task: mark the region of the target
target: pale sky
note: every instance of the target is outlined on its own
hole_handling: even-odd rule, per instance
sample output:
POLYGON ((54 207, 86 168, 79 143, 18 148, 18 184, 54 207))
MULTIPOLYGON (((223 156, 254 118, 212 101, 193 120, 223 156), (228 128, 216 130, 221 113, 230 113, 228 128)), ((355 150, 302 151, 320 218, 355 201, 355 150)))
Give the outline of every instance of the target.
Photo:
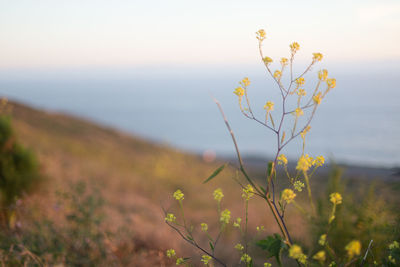
POLYGON ((368 62, 389 60, 400 61, 400 1, 378 0, 294 1, 206 0, 199 1, 181 0, 115 0, 111 1, 93 0, 0 0, 0 68, 29 68, 105 66, 143 66, 176 64, 193 65, 225 65, 258 63, 257 44, 254 32, 261 28, 265 29, 268 37, 264 46, 264 53, 274 58, 288 56, 288 44, 294 41, 299 42, 302 49, 299 57, 303 59, 310 58, 311 52, 322 52, 330 62, 368 62))

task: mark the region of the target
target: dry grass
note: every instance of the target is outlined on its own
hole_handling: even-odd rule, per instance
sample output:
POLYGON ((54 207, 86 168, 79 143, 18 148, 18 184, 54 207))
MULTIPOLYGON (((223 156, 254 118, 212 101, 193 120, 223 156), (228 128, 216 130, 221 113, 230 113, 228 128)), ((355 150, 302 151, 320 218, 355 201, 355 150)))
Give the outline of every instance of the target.
MULTIPOLYGON (((57 201, 54 192, 67 188, 70 183, 83 180, 99 188, 107 203, 107 225, 114 230, 128 225, 132 233, 132 244, 119 244, 117 239, 114 245, 125 248, 125 252, 133 249, 136 239, 154 259, 154 251, 163 251, 168 247, 182 248, 182 240, 165 225, 163 218, 162 207, 173 210, 175 204, 170 195, 179 187, 186 193, 185 208, 194 225, 198 225, 205 221, 211 224, 218 219, 215 202, 212 198, 214 188, 221 187, 225 194, 223 205, 231 210, 233 217, 243 217, 243 202, 235 197, 240 195, 240 189, 231 178, 235 175, 232 169, 223 172, 218 178, 206 185, 202 185, 202 181, 207 178, 221 163, 206 164, 200 157, 186 154, 164 146, 152 144, 138 138, 79 119, 60 114, 44 112, 14 103, 12 113, 14 126, 21 142, 35 151, 40 160, 43 171, 47 178, 46 186, 38 193, 25 201, 26 205, 30 205, 40 216, 44 215, 57 219, 60 211, 54 211, 53 207, 57 201)), ((264 225, 269 233, 278 231, 265 204, 252 201, 250 205, 250 228, 254 233, 256 225, 264 225)))

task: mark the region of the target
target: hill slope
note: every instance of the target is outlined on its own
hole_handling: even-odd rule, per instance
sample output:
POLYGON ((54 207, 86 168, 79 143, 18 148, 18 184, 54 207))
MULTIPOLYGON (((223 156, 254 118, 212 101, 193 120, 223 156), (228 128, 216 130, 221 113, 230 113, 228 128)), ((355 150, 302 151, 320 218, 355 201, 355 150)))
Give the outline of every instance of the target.
MULTIPOLYGON (((171 197, 172 192, 180 187, 185 193, 185 203, 188 215, 196 226, 205 221, 210 222, 218 220, 215 203, 212 197, 212 190, 221 186, 225 194, 225 201, 233 212, 233 217, 242 216, 243 204, 240 199, 236 200, 233 196, 241 194, 231 178, 235 176, 232 170, 228 170, 209 185, 200 184, 222 163, 206 164, 200 157, 180 152, 168 147, 153 144, 109 128, 99 126, 87 121, 62 114, 41 111, 18 103, 12 103, 13 125, 20 141, 38 155, 43 171, 47 178, 46 184, 38 194, 26 200, 26 205, 30 205, 41 214, 55 218, 59 216, 52 208, 57 202, 57 191, 67 190, 72 182, 83 181, 100 190, 107 203, 107 225, 115 231, 123 226, 132 232, 132 243, 139 243, 143 248, 143 253, 150 255, 153 260, 158 257, 163 261, 162 256, 164 249, 171 247, 179 248, 183 241, 165 225, 162 207, 168 209, 175 204, 171 197)), ((268 224, 271 218, 262 203, 258 208, 266 211, 266 216, 254 216, 254 224, 268 224)), ((278 230, 272 225, 270 231, 278 230)), ((140 259, 147 258, 141 254, 140 259)))

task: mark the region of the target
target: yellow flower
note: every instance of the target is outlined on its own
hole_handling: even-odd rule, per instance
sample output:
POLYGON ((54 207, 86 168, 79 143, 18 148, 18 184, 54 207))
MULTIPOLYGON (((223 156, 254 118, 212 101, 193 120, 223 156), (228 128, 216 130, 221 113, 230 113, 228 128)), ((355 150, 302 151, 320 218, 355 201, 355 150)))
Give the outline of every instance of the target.
POLYGON ((304 113, 302 109, 298 107, 297 109, 296 107, 295 113, 296 117, 302 116, 304 113))
POLYGON ((266 33, 264 29, 261 29, 257 31, 256 34, 257 37, 256 38, 261 41, 265 39, 266 37, 266 33))
POLYGON ((311 166, 312 160, 312 158, 307 155, 302 155, 299 159, 296 168, 296 170, 302 171, 306 172, 311 166))
POLYGON ((396 264, 396 262, 395 257, 394 259, 392 255, 390 255, 389 254, 388 259, 391 263, 396 264))
POLYGON ((316 160, 313 160, 312 165, 316 165, 314 166, 319 167, 323 165, 325 160, 323 156, 319 156, 314 159, 316 160))
POLYGON ((174 198, 179 201, 184 199, 184 195, 180 189, 179 189, 175 191, 173 195, 174 198))
POLYGON ((282 192, 282 197, 281 195, 282 200, 288 202, 286 203, 291 203, 296 196, 296 195, 293 190, 289 189, 284 189, 282 192))
POLYGON ((322 69, 324 70, 320 70, 318 73, 318 76, 319 80, 324 81, 327 79, 328 75, 328 71, 326 69, 322 69))
POLYGON ((274 61, 269 57, 267 56, 263 58, 264 63, 268 65, 274 61))
POLYGON ((234 92, 234 94, 238 95, 236 96, 242 97, 244 94, 244 89, 241 87, 237 87, 234 92))
POLYGON ((321 61, 323 57, 324 56, 320 53, 313 53, 313 61, 321 61))
POLYGON ((273 75, 275 77, 273 78, 280 79, 282 74, 281 71, 277 70, 276 70, 273 75))
POLYGON ((238 243, 239 244, 236 244, 234 248, 238 250, 238 251, 242 251, 244 248, 242 244, 238 243))
POLYGON ((224 195, 221 189, 219 188, 217 189, 213 192, 214 199, 218 201, 219 202, 221 201, 224 196, 224 195))
POLYGON ((165 221, 170 222, 176 222, 176 218, 174 214, 170 213, 169 212, 165 218, 165 221))
POLYGON ((272 267, 272 264, 267 262, 265 264, 264 262, 264 267, 272 267))
POLYGON ((329 88, 335 88, 336 86, 336 79, 332 78, 328 78, 330 79, 327 79, 327 84, 329 88))
POLYGON ((176 254, 174 249, 168 249, 166 252, 167 257, 170 258, 174 257, 176 254))
POLYGON ((221 222, 225 224, 228 224, 230 220, 231 216, 230 214, 232 213, 227 209, 225 209, 225 210, 221 212, 220 221, 221 222))
POLYGON ((338 193, 337 192, 335 193, 330 194, 330 200, 333 204, 338 205, 342 203, 342 196, 338 193))
POLYGON ((246 200, 249 200, 253 195, 254 197, 254 188, 249 184, 244 188, 243 189, 242 198, 246 200))
POLYGON ((274 109, 274 102, 270 101, 267 101, 263 108, 268 111, 273 111, 274 109))
POLYGON ((318 240, 319 245, 324 246, 325 246, 326 242, 327 234, 324 234, 320 236, 319 241, 318 240))
POLYGON ((210 260, 213 259, 208 255, 202 255, 202 259, 200 260, 205 264, 203 265, 208 265, 210 260))
POLYGON ((240 228, 241 223, 242 219, 239 217, 237 218, 236 219, 236 220, 233 224, 234 227, 240 228))
POLYGON ((300 96, 305 96, 306 95, 306 91, 304 89, 300 89, 297 91, 297 95, 300 96))
POLYGON ((300 45, 296 42, 292 42, 294 43, 290 44, 290 48, 293 54, 297 52, 300 48, 300 45))
POLYGON ((176 261, 176 265, 181 265, 185 263, 185 260, 182 258, 178 258, 176 261))
POLYGON ((299 87, 300 85, 304 85, 305 81, 306 80, 302 77, 299 77, 301 78, 297 78, 295 81, 297 85, 298 83, 299 87))
POLYGON ((278 164, 281 165, 287 165, 288 161, 285 155, 283 154, 282 154, 278 156, 277 161, 278 159, 278 164))
POLYGON ((289 257, 293 258, 294 259, 298 260, 302 263, 305 264, 307 257, 307 256, 303 254, 302 249, 301 247, 295 244, 289 248, 289 257))
POLYGON ((322 100, 321 96, 321 92, 320 91, 317 95, 313 96, 313 100, 315 104, 319 105, 321 102, 321 98, 322 100))
POLYGON ((360 255, 361 249, 361 245, 360 241, 356 240, 352 240, 345 248, 345 250, 346 250, 349 257, 349 258, 353 258, 355 256, 360 255))
POLYGON ((280 62, 282 66, 286 66, 288 63, 288 59, 286 58, 281 58, 281 61, 280 62))
POLYGON ((201 229, 203 232, 207 232, 208 228, 208 224, 206 223, 201 223, 201 229))
POLYGON ((249 86, 250 85, 250 81, 249 81, 248 77, 245 77, 241 82, 241 84, 245 87, 249 86))
POLYGON ((313 256, 313 260, 314 259, 322 263, 326 260, 326 255, 325 251, 322 250, 318 252, 313 256))
POLYGON ((300 134, 303 139, 305 138, 306 134, 310 131, 311 127, 309 124, 305 129, 304 127, 304 129, 300 134))
POLYGON ((305 187, 304 183, 300 181, 295 181, 297 182, 294 182, 293 186, 295 190, 298 190, 296 191, 300 192, 303 190, 301 189, 305 187))
POLYGON ((250 263, 252 259, 251 258, 248 254, 244 253, 241 258, 241 262, 243 262, 247 264, 248 264, 250 263))
POLYGON ((398 248, 400 248, 400 244, 396 241, 392 241, 394 242, 389 245, 389 249, 392 250, 398 248))

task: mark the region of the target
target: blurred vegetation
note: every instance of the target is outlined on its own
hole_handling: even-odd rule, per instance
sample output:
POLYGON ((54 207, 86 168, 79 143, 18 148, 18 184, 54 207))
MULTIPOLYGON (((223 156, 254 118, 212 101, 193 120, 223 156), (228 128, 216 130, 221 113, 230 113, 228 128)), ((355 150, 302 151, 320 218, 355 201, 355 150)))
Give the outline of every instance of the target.
POLYGON ((17 141, 14 131, 11 124, 11 117, 5 114, 0 114, 0 197, 1 223, 2 227, 6 227, 13 223, 15 214, 12 207, 16 200, 26 194, 31 192, 36 187, 42 179, 39 169, 38 161, 31 150, 27 149, 17 141))
MULTIPOLYGON (((38 172, 38 161, 44 176, 49 178, 38 188, 38 194, 26 194, 36 188, 33 183, 12 200, 7 210, 15 211, 11 226, 0 231, 0 265, 11 266, 175 266, 174 262, 165 257, 165 250, 173 245, 181 255, 190 255, 194 252, 186 250, 176 235, 165 226, 160 203, 167 209, 172 209, 170 192, 181 185, 190 201, 185 203, 185 210, 194 226, 215 217, 215 204, 211 197, 214 189, 220 187, 225 190, 224 206, 231 208, 233 218, 243 215, 243 201, 234 202, 239 191, 232 179, 235 172, 227 167, 218 179, 210 182, 210 186, 201 184, 221 162, 204 163, 201 158, 147 142, 73 117, 39 111, 15 103, 12 114, 14 131, 10 127, 13 143, 20 139, 20 147, 29 147, 36 155, 29 151, 38 172)), ((344 192, 343 205, 338 206, 335 223, 331 224, 329 240, 331 245, 340 251, 353 237, 362 240, 364 254, 367 245, 373 238, 372 251, 375 258, 384 257, 383 266, 395 266, 387 259, 390 254, 396 260, 399 254, 396 248, 389 250, 388 243, 399 239, 399 186, 393 183, 377 183, 373 186, 366 185, 365 180, 360 179, 353 182, 343 178, 340 169, 334 168, 327 187, 325 182, 319 184, 313 191, 344 192)), ((265 205, 249 201, 249 238, 254 246, 263 236, 278 232, 265 205), (264 232, 256 232, 256 226, 265 226, 264 232)), ((315 255, 307 244, 314 244, 319 235, 326 230, 327 222, 323 220, 315 220, 309 232, 300 215, 295 213, 288 217, 288 227, 301 230, 294 238, 303 244, 309 255, 315 255)), ((327 219, 329 199, 319 199, 318 204, 319 215, 327 219)), ((238 258, 222 249, 218 252, 232 266, 236 266, 238 258)), ((221 237, 220 244, 227 246, 235 238, 233 234, 226 239, 221 237)), ((266 254, 260 248, 259 263, 265 262, 266 254)), ((4 116, 5 120, 11 125, 10 117, 4 116)), ((218 231, 210 226, 210 234, 218 231)), ((283 266, 291 266, 283 258, 283 266)), ((369 253, 367 267, 373 255, 369 253)))
POLYGON ((2 262, 8 266, 20 266, 20 263, 38 265, 52 265, 60 264, 70 266, 92 266, 107 265, 109 260, 106 243, 107 239, 107 234, 101 230, 104 217, 101 209, 103 204, 103 200, 99 193, 95 192, 88 194, 85 183, 81 182, 72 185, 70 191, 59 193, 60 203, 60 208, 66 209, 66 212, 61 213, 66 224, 58 225, 52 220, 45 217, 37 221, 33 221, 29 227, 17 229, 16 231, 2 231, 0 239, 2 262))
MULTIPOLYGON (((400 240, 400 208, 398 198, 394 203, 389 201, 385 197, 377 195, 377 187, 374 182, 366 184, 361 181, 352 184, 342 179, 343 169, 338 166, 334 166, 331 171, 330 175, 326 188, 326 196, 334 192, 339 192, 344 196, 343 205, 338 206, 334 221, 329 225, 328 221, 330 208, 329 200, 324 197, 318 198, 318 216, 310 225, 314 244, 317 244, 320 236, 325 233, 328 233, 328 241, 332 249, 339 255, 346 255, 344 245, 355 239, 360 240, 363 245, 363 250, 365 254, 368 244, 372 243, 365 262, 366 266, 373 265, 375 260, 379 262, 386 259, 388 254, 388 245, 395 240, 400 240)), ((393 188, 386 192, 392 194, 399 194, 393 188)), ((313 255, 317 252, 313 250, 313 255)))

